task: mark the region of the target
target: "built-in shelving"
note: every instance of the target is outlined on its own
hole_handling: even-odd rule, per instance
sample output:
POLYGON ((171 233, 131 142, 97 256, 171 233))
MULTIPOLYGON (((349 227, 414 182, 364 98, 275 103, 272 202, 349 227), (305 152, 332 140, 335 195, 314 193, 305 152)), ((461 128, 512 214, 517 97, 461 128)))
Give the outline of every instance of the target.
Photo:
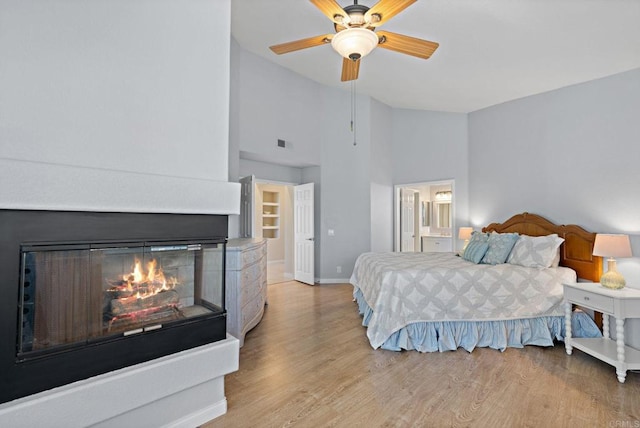
POLYGON ((279 238, 280 226, 280 208, 279 193, 271 191, 263 191, 262 195, 263 199, 262 204, 262 237, 269 239, 275 239, 279 238))

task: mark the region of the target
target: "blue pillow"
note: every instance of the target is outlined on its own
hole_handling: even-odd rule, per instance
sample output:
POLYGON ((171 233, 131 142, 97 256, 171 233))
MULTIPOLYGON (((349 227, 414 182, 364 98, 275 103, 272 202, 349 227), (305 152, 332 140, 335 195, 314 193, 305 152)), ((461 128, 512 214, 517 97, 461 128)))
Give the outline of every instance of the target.
POLYGON ((489 238, 489 234, 476 231, 473 231, 471 237, 469 241, 469 243, 478 242, 487 242, 489 238))
POLYGON ((465 250, 462 256, 463 259, 471 262, 477 264, 482 260, 489 247, 488 242, 470 241, 465 250))
POLYGON ((492 232, 488 240, 489 247, 481 262, 481 263, 495 265, 505 263, 510 253, 519 237, 519 233, 500 233, 492 232))

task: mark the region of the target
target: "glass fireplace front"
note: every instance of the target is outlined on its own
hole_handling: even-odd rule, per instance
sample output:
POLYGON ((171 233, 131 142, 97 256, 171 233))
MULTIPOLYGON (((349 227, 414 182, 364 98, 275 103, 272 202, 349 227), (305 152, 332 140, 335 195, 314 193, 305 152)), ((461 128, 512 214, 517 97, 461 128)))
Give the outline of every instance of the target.
POLYGON ((20 301, 18 347, 18 360, 25 360, 129 336, 140 335, 203 318, 218 316, 224 312, 224 242, 203 241, 175 242, 107 243, 66 245, 30 245, 21 247, 20 301))

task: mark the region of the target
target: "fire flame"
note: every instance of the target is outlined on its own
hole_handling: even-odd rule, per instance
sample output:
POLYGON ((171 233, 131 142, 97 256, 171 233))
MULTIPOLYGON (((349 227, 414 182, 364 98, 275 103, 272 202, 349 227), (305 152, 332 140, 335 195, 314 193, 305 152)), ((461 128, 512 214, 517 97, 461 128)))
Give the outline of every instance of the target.
POLYGON ((173 289, 177 284, 177 279, 172 277, 167 281, 161 267, 159 267, 155 259, 150 260, 147 264, 146 274, 143 269, 141 260, 136 259, 133 272, 123 275, 123 280, 127 285, 127 289, 133 291, 137 291, 136 298, 143 298, 160 293, 162 291, 173 289))

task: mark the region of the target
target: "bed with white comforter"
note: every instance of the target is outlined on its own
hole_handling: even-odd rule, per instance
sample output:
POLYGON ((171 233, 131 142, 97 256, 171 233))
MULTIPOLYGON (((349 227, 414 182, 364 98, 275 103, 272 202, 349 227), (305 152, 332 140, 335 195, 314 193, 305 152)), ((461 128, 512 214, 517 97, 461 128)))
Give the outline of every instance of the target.
MULTIPOLYGON (((552 346, 554 339, 563 340, 564 334, 563 284, 576 282, 576 271, 564 267, 534 268, 508 264, 487 265, 471 263, 451 253, 363 253, 357 260, 350 281, 354 287, 354 293, 372 347, 393 350, 415 350, 426 352, 453 350, 461 347, 470 352, 476 347, 489 347, 502 350, 508 347, 521 347, 525 345, 552 346)), ((595 325, 585 314, 575 314, 576 336, 596 336, 600 334, 595 325)))

